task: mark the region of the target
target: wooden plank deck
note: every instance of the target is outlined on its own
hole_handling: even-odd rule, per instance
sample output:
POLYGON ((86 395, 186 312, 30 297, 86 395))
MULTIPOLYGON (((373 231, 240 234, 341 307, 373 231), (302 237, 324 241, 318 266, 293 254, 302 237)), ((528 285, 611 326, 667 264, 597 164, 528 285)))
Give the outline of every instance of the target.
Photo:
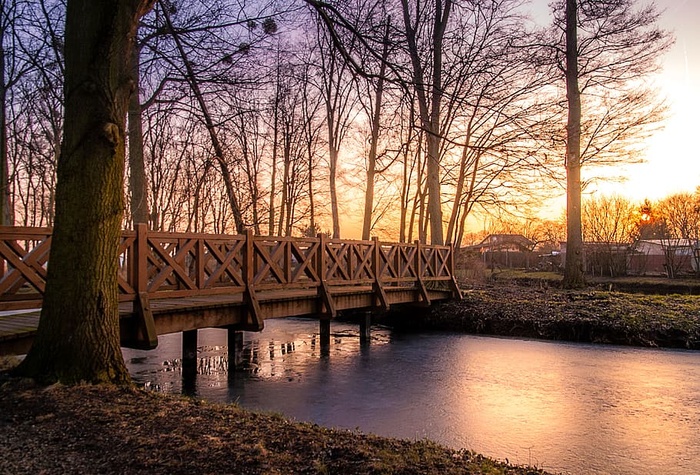
MULTIPOLYGON (((158 335, 201 328, 212 327, 236 326, 244 324, 246 316, 246 306, 240 294, 236 294, 152 300, 150 304, 158 335)), ((298 289, 291 291, 261 292, 257 296, 265 319, 307 315, 321 317, 319 298, 317 289, 298 289)), ((11 354, 21 354, 27 351, 36 332, 39 321, 40 309, 0 311, 0 355, 11 354)), ((333 289, 331 293, 339 310, 360 308, 372 309, 375 295, 371 287, 342 287, 333 289)), ((119 305, 122 322, 122 346, 131 346, 128 336, 133 334, 137 318, 131 302, 124 302, 119 305)), ((392 304, 415 302, 419 289, 394 287, 388 291, 388 298, 392 304)), ((443 290, 434 290, 429 293, 434 301, 450 298, 451 292, 443 290)))
POLYGON ((16 335, 34 334, 39 322, 39 309, 31 310, 2 312, 0 316, 0 342, 18 337, 16 335))

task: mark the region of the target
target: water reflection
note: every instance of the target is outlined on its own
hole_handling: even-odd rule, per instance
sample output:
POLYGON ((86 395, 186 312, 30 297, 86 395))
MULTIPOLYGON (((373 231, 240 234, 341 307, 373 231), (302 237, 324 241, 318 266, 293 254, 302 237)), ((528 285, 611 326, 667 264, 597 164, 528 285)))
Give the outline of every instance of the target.
POLYGON ((371 345, 360 345, 357 326, 333 323, 330 348, 323 354, 318 339, 318 322, 288 320, 266 322, 266 330, 260 334, 246 333, 241 359, 234 374, 227 374, 226 331, 201 331, 195 382, 185 381, 179 363, 180 335, 162 336, 159 349, 153 352, 125 351, 134 379, 169 392, 193 391, 199 396, 220 401, 235 401, 248 408, 277 411, 300 420, 406 438, 430 438, 456 448, 467 448, 513 462, 534 464, 556 472, 588 474, 675 474, 696 473, 700 463, 700 443, 696 435, 700 430, 700 353, 538 342, 444 334, 398 335, 384 329, 373 329, 371 345))

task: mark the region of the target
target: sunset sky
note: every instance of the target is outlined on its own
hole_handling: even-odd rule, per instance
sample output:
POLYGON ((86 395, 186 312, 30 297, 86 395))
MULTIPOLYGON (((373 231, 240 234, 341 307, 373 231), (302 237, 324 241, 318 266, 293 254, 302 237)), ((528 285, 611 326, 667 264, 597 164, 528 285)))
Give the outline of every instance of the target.
POLYGON ((700 3, 696 0, 657 0, 657 6, 666 9, 661 19, 661 27, 675 32, 676 42, 663 61, 664 70, 659 80, 659 84, 669 103, 671 115, 664 129, 650 143, 646 164, 638 165, 629 168, 629 182, 624 186, 625 193, 636 199, 648 197, 652 199, 659 198, 678 191, 693 191, 700 183, 700 150, 698 146, 700 98, 700 30, 697 25, 700 18, 700 3))
MULTIPOLYGON (((667 98, 670 109, 670 115, 663 130, 650 140, 645 163, 627 166, 620 174, 628 177, 625 183, 599 183, 586 191, 605 194, 619 193, 635 200, 658 199, 679 191, 694 191, 700 184, 700 148, 697 143, 700 123, 698 116, 700 109, 700 29, 697 24, 700 19, 700 0, 655 0, 657 7, 663 11, 660 23, 661 27, 674 33, 676 40, 675 44, 662 60, 663 71, 657 79, 661 95, 667 98)), ((548 20, 548 0, 533 0, 532 13, 548 20)), ((643 5, 649 2, 642 0, 637 3, 643 5)))
MULTIPOLYGON (((661 12, 660 27, 673 33, 676 42, 661 60, 662 71, 654 78, 662 97, 666 98, 669 109, 669 116, 664 125, 648 142, 644 163, 617 167, 605 172, 618 176, 625 176, 625 181, 596 182, 591 184, 583 197, 620 194, 635 202, 640 202, 647 198, 654 201, 678 192, 693 192, 700 184, 700 56, 700 0, 656 0, 655 4, 661 12)), ((558 219, 563 217, 566 204, 565 190, 562 186, 560 195, 543 204, 535 213, 544 219, 558 219)), ((347 214, 343 218, 343 233, 349 237, 359 237, 360 230, 355 218, 360 213, 361 197, 356 203, 346 205, 347 214)), ((551 14, 548 5, 551 0, 533 0, 527 10, 540 25, 551 23, 551 14)), ((473 213, 469 220, 473 231, 485 229, 494 218, 473 213)), ((651 0, 637 0, 637 5, 641 7, 651 0)), ((601 171, 594 171, 594 176, 601 176, 601 171)))

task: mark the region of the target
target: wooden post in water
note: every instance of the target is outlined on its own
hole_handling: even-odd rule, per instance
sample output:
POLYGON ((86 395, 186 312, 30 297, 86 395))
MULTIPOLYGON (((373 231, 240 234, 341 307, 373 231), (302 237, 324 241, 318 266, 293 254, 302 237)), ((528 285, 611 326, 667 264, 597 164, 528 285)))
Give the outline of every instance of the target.
POLYGON ((237 330, 233 327, 229 327, 227 330, 228 334, 227 336, 228 348, 228 370, 229 374, 233 374, 242 361, 243 339, 243 332, 237 330))
POLYGON ((190 396, 196 396, 197 364, 197 330, 182 331, 182 394, 190 396))
POLYGON ((360 344, 369 344, 371 337, 371 321, 372 311, 364 311, 360 319, 360 344))
POLYGON ((182 331, 182 365, 183 371, 188 371, 192 370, 196 373, 197 363, 197 330, 182 331))
POLYGON ((328 354, 330 349, 330 319, 322 318, 320 321, 320 336, 321 354, 328 354))

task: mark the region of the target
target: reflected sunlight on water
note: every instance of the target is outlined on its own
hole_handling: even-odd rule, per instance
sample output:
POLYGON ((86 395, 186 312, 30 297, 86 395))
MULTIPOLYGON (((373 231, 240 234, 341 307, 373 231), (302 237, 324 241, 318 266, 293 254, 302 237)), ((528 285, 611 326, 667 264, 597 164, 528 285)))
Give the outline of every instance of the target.
POLYGON ((238 371, 229 375, 225 330, 200 330, 197 380, 184 382, 179 364, 181 335, 161 336, 159 348, 152 352, 124 350, 128 365, 136 381, 167 392, 190 392, 211 400, 240 403, 243 407, 280 412, 292 418, 321 424, 411 439, 429 438, 455 448, 467 448, 514 463, 535 465, 555 472, 583 474, 677 474, 700 472, 700 358, 700 353, 557 343, 448 334, 401 335, 373 327, 371 345, 360 345, 357 326, 333 322, 330 353, 323 355, 318 340, 318 322, 292 319, 267 321, 264 333, 247 333, 238 371))

